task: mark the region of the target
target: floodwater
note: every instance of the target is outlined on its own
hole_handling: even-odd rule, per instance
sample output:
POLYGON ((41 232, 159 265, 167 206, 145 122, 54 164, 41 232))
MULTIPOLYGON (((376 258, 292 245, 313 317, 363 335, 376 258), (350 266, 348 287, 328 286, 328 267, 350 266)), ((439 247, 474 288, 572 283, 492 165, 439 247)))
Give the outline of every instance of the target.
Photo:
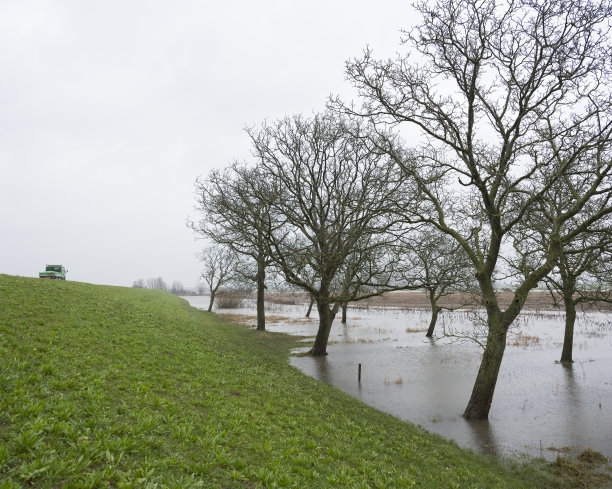
MULTIPOLYGON (((481 350, 475 342, 446 337, 430 340, 425 337, 430 311, 370 307, 366 309, 349 308, 347 324, 343 326, 338 315, 332 327, 327 358, 292 357, 291 363, 305 373, 336 387, 367 404, 455 441, 462 446, 499 455, 522 453, 554 460, 559 453, 575 453, 587 448, 595 449, 612 459, 612 313, 590 313, 578 317, 574 339, 574 364, 568 368, 559 364, 563 335, 564 317, 561 313, 527 311, 519 317, 510 334, 488 421, 467 421, 462 417, 480 364, 481 350), (357 380, 359 363, 362 367, 361 383, 357 380)), ((312 320, 304 318, 306 305, 267 304, 267 330, 314 337, 318 324, 315 307, 312 320)), ((436 334, 444 331, 460 336, 466 332, 474 333, 474 313, 457 311, 440 314, 436 334)), ((253 324, 254 307, 237 310, 219 310, 215 312, 244 315, 248 323, 253 324)), ((194 307, 207 308, 207 297, 186 297, 194 307)))

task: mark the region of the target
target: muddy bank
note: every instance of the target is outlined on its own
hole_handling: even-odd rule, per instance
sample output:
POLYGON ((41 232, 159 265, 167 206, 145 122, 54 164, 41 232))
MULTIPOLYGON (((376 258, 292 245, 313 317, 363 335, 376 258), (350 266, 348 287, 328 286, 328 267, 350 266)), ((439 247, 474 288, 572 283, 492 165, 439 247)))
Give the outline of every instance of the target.
MULTIPOLYGON (((395 291, 361 301, 351 303, 351 307, 357 309, 371 307, 386 307, 415 309, 420 308, 424 309, 431 308, 427 294, 422 291, 395 291)), ((482 308, 479 296, 465 293, 454 293, 440 299, 440 306, 470 310, 482 308)), ((529 294, 523 310, 536 311, 550 311, 559 310, 548 291, 533 290, 529 294)), ((267 300, 273 303, 291 305, 308 302, 307 294, 286 292, 272 292, 267 294, 267 300)), ((497 296, 502 307, 506 307, 511 301, 513 296, 511 291, 500 291, 497 296)), ((601 303, 596 306, 586 306, 585 310, 597 310, 612 311, 612 304, 601 303)))

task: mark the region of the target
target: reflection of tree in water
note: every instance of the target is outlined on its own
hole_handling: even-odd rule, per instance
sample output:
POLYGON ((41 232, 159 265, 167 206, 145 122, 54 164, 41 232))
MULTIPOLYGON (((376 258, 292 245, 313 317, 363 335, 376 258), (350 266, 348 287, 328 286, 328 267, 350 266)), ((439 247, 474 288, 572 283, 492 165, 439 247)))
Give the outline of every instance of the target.
POLYGON ((332 384, 332 370, 328 362, 327 357, 313 357, 314 367, 316 374, 316 378, 329 384, 332 384))
POLYGON ((580 405, 580 387, 576 380, 574 369, 579 367, 584 370, 583 366, 578 361, 578 366, 576 366, 573 364, 560 364, 563 370, 564 377, 566 382, 566 389, 565 389, 567 396, 566 396, 568 400, 573 407, 580 405))
POLYGON ((563 378, 565 381, 564 389, 561 390, 561 395, 558 399, 560 406, 560 411, 564 419, 559 425, 564 429, 573 440, 579 440, 583 439, 582 433, 584 429, 584 425, 587 421, 584 417, 589 415, 584 413, 583 407, 582 391, 577 378, 575 369, 584 369, 580 362, 571 364, 563 363, 560 364, 563 371, 563 378))
POLYGON ((351 342, 352 338, 351 339, 350 329, 347 324, 346 321, 342 323, 340 323, 342 327, 342 342, 349 343, 351 342))
POLYGON ((467 425, 472 433, 474 444, 479 450, 498 456, 500 455, 502 450, 497 441, 493 430, 491 424, 488 420, 466 420, 467 425))

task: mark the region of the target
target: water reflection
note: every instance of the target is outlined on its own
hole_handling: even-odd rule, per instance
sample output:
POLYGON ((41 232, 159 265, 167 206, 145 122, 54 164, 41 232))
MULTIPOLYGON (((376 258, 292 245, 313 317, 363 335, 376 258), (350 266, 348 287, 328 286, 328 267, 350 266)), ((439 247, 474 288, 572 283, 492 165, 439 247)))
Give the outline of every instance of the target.
POLYGON ((329 365, 327 361, 327 357, 317 357, 314 362, 316 374, 315 375, 318 379, 324 382, 331 384, 331 374, 329 365))
MULTIPOLYGON (((349 309, 348 324, 334 323, 330 337, 329 356, 321 358, 295 357, 290 362, 307 374, 333 385, 368 404, 456 441, 460 445, 497 454, 521 452, 553 459, 565 446, 577 451, 590 447, 612 458, 612 332, 609 315, 593 313, 576 324, 575 363, 566 367, 558 363, 563 337, 563 318, 558 314, 527 314, 520 317, 502 363, 489 421, 467 421, 461 416, 467 404, 480 362, 481 351, 473 344, 452 344, 446 339, 429 339, 424 336, 429 322, 429 311, 405 311, 397 309, 349 309), (361 384, 357 380, 359 363, 363 365, 361 384)), ((268 330, 314 337, 318 319, 304 320, 305 306, 268 305, 269 313, 286 318, 268 325, 268 330)), ((471 317, 466 311, 441 314, 440 324, 469 327, 471 317)), ((244 308, 242 314, 253 315, 253 308, 244 308)))
POLYGON ((501 451, 493 431, 491 424, 489 420, 482 420, 480 421, 470 421, 466 423, 472 433, 472 436, 475 442, 475 446, 480 450, 486 452, 496 455, 500 455, 501 451))

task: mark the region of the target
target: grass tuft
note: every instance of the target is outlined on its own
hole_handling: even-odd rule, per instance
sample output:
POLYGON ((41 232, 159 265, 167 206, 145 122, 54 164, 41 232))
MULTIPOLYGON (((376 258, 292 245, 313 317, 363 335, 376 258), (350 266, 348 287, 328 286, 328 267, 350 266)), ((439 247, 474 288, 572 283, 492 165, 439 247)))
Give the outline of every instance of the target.
MULTIPOLYGON (((580 460, 580 457, 585 458, 583 451, 578 457, 578 462, 562 456, 557 456, 557 459, 549 466, 552 473, 562 478, 569 483, 571 487, 597 487, 610 482, 611 478, 609 474, 601 471, 593 470, 593 463, 580 460)), ((592 454, 588 454, 586 458, 592 457, 592 454)), ((606 459, 600 454, 603 459, 602 464, 606 459)))
POLYGON ((507 346, 516 346, 526 348, 532 346, 538 345, 540 342, 540 338, 537 336, 526 335, 521 333, 517 333, 513 338, 507 341, 507 346))
POLYGON ((589 448, 587 448, 580 453, 576 458, 581 462, 588 464, 596 465, 600 465, 607 462, 608 460, 604 455, 597 451, 589 448))

